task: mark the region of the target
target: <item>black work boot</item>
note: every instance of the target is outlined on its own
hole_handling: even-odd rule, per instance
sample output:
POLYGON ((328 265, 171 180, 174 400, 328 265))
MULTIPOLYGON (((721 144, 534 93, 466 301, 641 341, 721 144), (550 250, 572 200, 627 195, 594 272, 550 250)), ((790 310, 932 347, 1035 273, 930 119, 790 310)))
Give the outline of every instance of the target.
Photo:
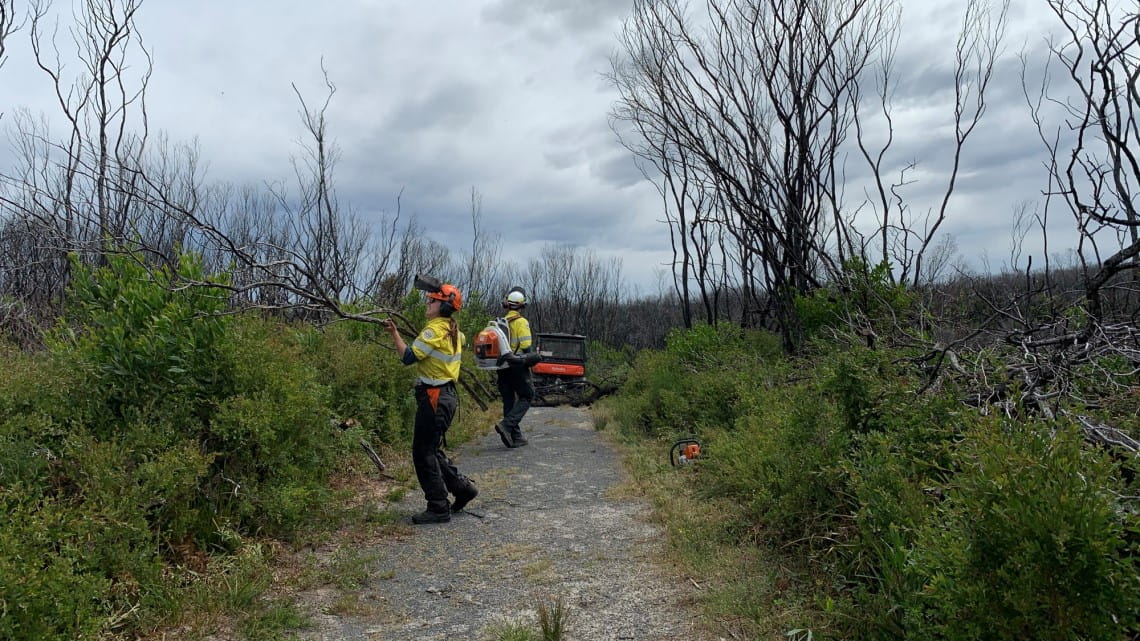
POLYGON ((478 491, 475 485, 469 479, 465 479, 467 484, 457 492, 454 493, 455 498, 450 508, 452 513, 460 512, 466 505, 478 495, 478 491))
POLYGON ((510 433, 510 437, 515 447, 519 447, 527 445, 528 443, 527 439, 522 434, 521 428, 517 427, 510 433))
POLYGON ((444 523, 449 522, 451 517, 449 511, 437 512, 427 509, 418 514, 412 516, 412 523, 418 524, 444 523))
POLYGON ((517 447, 507 430, 503 425, 502 422, 497 422, 494 427, 501 439, 504 445, 508 448, 517 447))

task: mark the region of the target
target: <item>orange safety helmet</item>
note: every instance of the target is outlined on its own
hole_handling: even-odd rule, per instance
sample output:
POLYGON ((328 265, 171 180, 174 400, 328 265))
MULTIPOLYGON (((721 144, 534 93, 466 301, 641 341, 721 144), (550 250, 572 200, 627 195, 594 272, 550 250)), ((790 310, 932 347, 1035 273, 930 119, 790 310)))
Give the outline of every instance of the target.
POLYGON ((446 283, 440 286, 438 291, 425 293, 427 298, 442 301, 441 314, 448 316, 453 313, 459 311, 462 307, 462 295, 460 290, 452 284, 446 283))

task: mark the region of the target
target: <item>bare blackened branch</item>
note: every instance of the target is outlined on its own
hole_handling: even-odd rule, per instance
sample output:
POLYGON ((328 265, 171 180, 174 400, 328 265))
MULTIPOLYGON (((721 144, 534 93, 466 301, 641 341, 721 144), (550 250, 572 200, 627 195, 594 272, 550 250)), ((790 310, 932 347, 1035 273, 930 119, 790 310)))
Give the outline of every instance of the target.
MULTIPOLYGON (((818 286, 825 275, 839 273, 832 249, 842 255, 849 243, 842 220, 840 153, 853 119, 850 95, 873 54, 890 38, 889 0, 815 0, 793 3, 771 3, 742 0, 707 0, 703 4, 706 28, 698 28, 680 0, 637 0, 621 36, 623 57, 614 59, 611 77, 621 96, 613 114, 616 122, 629 124, 645 144, 626 144, 644 159, 669 170, 665 176, 716 195, 699 201, 718 205, 708 210, 723 216, 717 221, 739 246, 742 290, 764 289, 774 325, 781 330, 787 349, 795 349, 800 339, 793 298, 818 286)), ((681 268, 686 271, 690 265, 683 246, 681 268)), ((693 200, 674 196, 671 205, 693 200)))
MULTIPOLYGON (((986 91, 992 78, 1007 23, 1009 0, 1001 0, 996 10, 985 0, 970 0, 964 4, 963 19, 955 47, 953 124, 954 140, 949 154, 950 168, 939 206, 921 218, 917 217, 902 196, 900 189, 914 182, 906 176, 918 166, 918 160, 911 160, 900 170, 897 180, 888 185, 885 173, 888 152, 895 140, 894 122, 892 117, 893 79, 896 40, 891 40, 883 50, 875 78, 879 110, 884 120, 885 132, 884 141, 875 150, 870 147, 859 110, 854 111, 858 148, 871 169, 874 191, 868 202, 877 209, 878 229, 874 235, 878 241, 879 260, 894 264, 892 274, 899 281, 917 286, 928 284, 934 280, 933 276, 945 266, 946 257, 939 255, 939 246, 935 244, 936 235, 946 220, 960 169, 961 157, 967 141, 980 122, 986 110, 986 91)), ((855 85, 853 93, 854 100, 858 101, 860 87, 855 85)))
POLYGON ((20 25, 16 22, 16 9, 15 0, 0 0, 0 67, 2 67, 6 61, 6 42, 18 29, 20 25))

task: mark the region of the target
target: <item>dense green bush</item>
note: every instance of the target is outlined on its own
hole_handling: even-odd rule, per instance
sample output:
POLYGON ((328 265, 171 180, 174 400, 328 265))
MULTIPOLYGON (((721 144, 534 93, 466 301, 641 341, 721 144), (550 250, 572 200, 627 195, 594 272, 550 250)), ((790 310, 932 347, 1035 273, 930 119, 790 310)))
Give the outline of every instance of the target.
POLYGON ((937 510, 956 465, 953 458, 962 427, 955 403, 947 394, 933 397, 912 397, 882 406, 883 429, 855 436, 850 456, 842 463, 847 481, 847 503, 845 509, 852 522, 844 528, 848 535, 831 550, 833 571, 845 577, 859 577, 845 586, 850 592, 848 617, 859 622, 852 636, 862 627, 868 638, 897 638, 904 629, 904 613, 898 604, 907 602, 923 589, 925 579, 914 572, 914 550, 921 532, 926 528, 938 526, 937 510))
POLYGON ((230 317, 222 315, 227 301, 223 290, 201 287, 178 287, 184 279, 200 282, 206 280, 199 261, 185 254, 176 271, 166 268, 149 271, 132 256, 112 256, 107 266, 95 269, 74 260, 66 319, 48 341, 53 351, 83 375, 78 401, 86 398, 89 414, 82 418, 89 428, 103 437, 115 434, 121 422, 146 421, 159 416, 178 422, 180 430, 192 434, 208 421, 217 399, 226 395, 232 385, 233 362, 223 343, 230 317))
POLYGON ((328 498, 327 480, 338 458, 351 447, 347 435, 330 423, 329 388, 317 381, 317 373, 303 361, 294 332, 279 325, 244 318, 230 331, 230 347, 235 358, 234 385, 229 396, 221 400, 204 442, 206 448, 217 455, 205 483, 209 500, 207 513, 224 516, 242 533, 258 532, 286 538, 302 522, 307 512, 318 509, 328 498))
POLYGON ((185 256, 175 270, 146 270, 130 256, 117 256, 97 270, 77 264, 67 316, 49 336, 50 353, 28 354, 8 349, 0 380, 0 502, 0 638, 22 640, 95 638, 155 624, 177 607, 179 588, 166 567, 186 545, 223 553, 236 549, 243 536, 266 534, 287 538, 320 515, 330 496, 328 481, 342 457, 358 451, 359 430, 338 430, 333 417, 363 416, 381 438, 398 435, 406 422, 409 377, 392 354, 378 354, 381 347, 348 329, 326 333, 292 329, 283 323, 228 315, 221 290, 182 286, 186 280, 206 280, 197 261, 185 256))
POLYGON ((410 437, 415 406, 412 396, 408 393, 409 375, 405 367, 396 356, 390 340, 379 328, 360 324, 341 324, 322 330, 311 328, 297 328, 298 339, 304 347, 303 357, 317 373, 319 381, 329 388, 329 403, 335 416, 340 419, 354 418, 373 439, 388 443, 406 442, 410 437))
POLYGON ((647 434, 663 437, 700 433, 711 427, 729 427, 735 423, 738 386, 732 377, 722 370, 711 370, 686 372, 677 367, 671 354, 665 353, 639 355, 634 366, 636 373, 630 376, 626 386, 645 390, 630 403, 619 406, 619 419, 629 425, 637 425, 647 434))
POLYGON ((780 352, 778 338, 764 332, 748 332, 726 323, 714 326, 699 325, 690 330, 674 330, 668 337, 664 351, 646 350, 636 356, 623 388, 623 396, 630 402, 619 405, 618 418, 625 425, 636 426, 646 434, 662 437, 701 433, 715 429, 733 429, 740 412, 738 406, 744 393, 760 378, 775 374, 766 358, 780 352))
POLYGON ((3 426, 5 450, 10 460, 24 464, 17 468, 5 466, 0 501, 7 517, 0 525, 0 593, 5 616, 0 618, 0 639, 83 639, 115 621, 127 625, 126 612, 147 612, 163 598, 162 549, 175 532, 187 529, 183 520, 198 493, 197 482, 209 463, 196 444, 186 439, 181 446, 139 453, 136 449, 140 440, 130 434, 147 432, 149 425, 131 425, 120 438, 103 439, 76 427, 48 448, 35 445, 37 429, 48 424, 42 414, 11 417, 3 426))
POLYGON ((841 354, 828 359, 829 371, 823 371, 822 391, 834 399, 840 408, 845 428, 848 432, 855 434, 882 429, 882 414, 872 387, 872 380, 862 363, 857 362, 857 356, 841 354))
POLYGON ((840 464, 849 447, 849 436, 842 430, 833 404, 821 403, 808 386, 761 388, 750 395, 734 430, 711 432, 708 441, 708 459, 701 468, 709 495, 732 497, 741 506, 741 514, 750 526, 763 528, 771 539, 782 541, 811 541, 832 531, 836 516, 842 512, 844 479, 840 464))
POLYGON ((611 392, 621 387, 626 383, 638 352, 626 344, 619 347, 610 346, 600 341, 587 341, 587 379, 599 386, 607 393, 611 392))
POLYGON ((843 271, 838 278, 808 295, 800 295, 795 298, 796 311, 806 340, 811 340, 828 335, 827 331, 845 327, 853 322, 870 329, 882 321, 894 321, 909 311, 913 303, 912 296, 905 285, 892 282, 890 264, 885 262, 870 266, 858 257, 850 259, 843 264, 843 271))
POLYGON ((961 468, 943 506, 940 526, 928 528, 916 550, 914 570, 927 580, 910 613, 909 639, 1119 639, 1136 632, 1140 614, 1140 589, 1134 545, 1127 542, 1127 532, 1137 530, 1137 516, 1119 503, 1117 466, 1103 453, 1083 447, 1079 431, 1069 427, 1006 424, 995 430, 984 425, 971 433, 960 458, 961 468))
POLYGON ((17 489, 0 486, 0 505, 6 518, 0 526, 0 619, 0 638, 18 640, 69 640, 96 637, 108 616, 115 610, 115 600, 110 596, 116 579, 87 559, 94 551, 88 541, 103 541, 106 536, 120 540, 124 528, 97 515, 86 519, 71 506, 49 498, 31 501, 17 489))
POLYGON ((745 545, 768 540, 834 578, 817 629, 829 628, 836 639, 1120 639, 1136 633, 1140 616, 1140 591, 1135 564, 1138 524, 1130 471, 1121 471, 1105 453, 1082 444, 1079 432, 1062 423, 1010 425, 962 404, 963 393, 947 381, 918 395, 922 382, 907 365, 915 355, 900 351, 832 346, 804 358, 787 358, 704 327, 673 336, 665 350, 641 352, 615 407, 615 417, 630 436, 652 438, 653 448, 683 425, 699 432, 705 444, 702 462, 686 475, 696 495, 720 499, 731 508, 719 520, 724 535, 745 545), (726 347, 709 356, 720 337, 726 347))

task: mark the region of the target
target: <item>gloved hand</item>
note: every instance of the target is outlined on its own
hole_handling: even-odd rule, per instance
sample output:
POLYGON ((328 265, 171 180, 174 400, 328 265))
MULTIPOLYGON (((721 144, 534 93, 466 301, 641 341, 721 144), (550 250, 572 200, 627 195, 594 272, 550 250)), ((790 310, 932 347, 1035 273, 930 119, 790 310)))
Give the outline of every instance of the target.
POLYGON ((542 357, 538 352, 533 352, 529 353, 521 354, 512 353, 506 354, 500 357, 499 363, 506 363, 509 367, 514 368, 524 367, 529 368, 541 361, 542 357))
POLYGON ((521 367, 522 365, 522 357, 519 355, 512 352, 500 356, 497 362, 499 364, 505 364, 512 368, 521 367))

